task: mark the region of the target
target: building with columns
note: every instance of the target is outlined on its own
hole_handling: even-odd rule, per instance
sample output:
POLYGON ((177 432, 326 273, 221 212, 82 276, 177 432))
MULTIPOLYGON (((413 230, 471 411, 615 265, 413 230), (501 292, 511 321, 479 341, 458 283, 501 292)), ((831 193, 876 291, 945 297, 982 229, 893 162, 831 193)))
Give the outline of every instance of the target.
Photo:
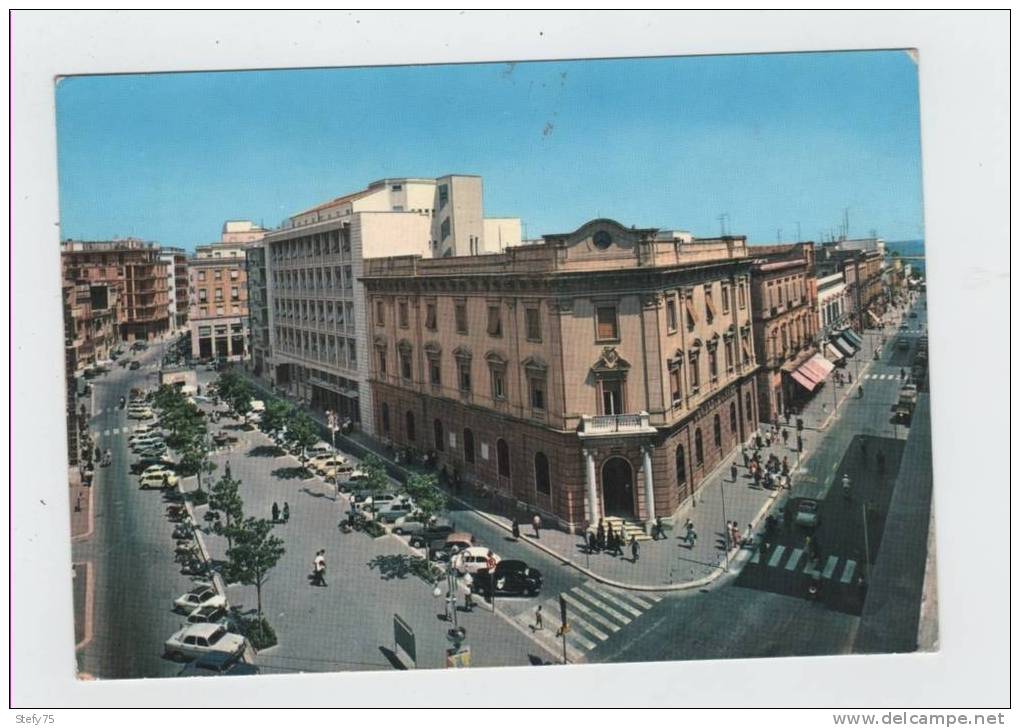
POLYGON ((795 412, 828 377, 833 367, 833 363, 818 353, 817 341, 817 288, 814 273, 814 243, 807 242, 788 245, 755 246, 748 249, 753 259, 751 280, 754 342, 760 358, 758 380, 759 412, 765 421, 773 422, 788 412, 795 412))
POLYGON ((570 531, 608 517, 649 525, 656 516, 669 517, 696 492, 708 472, 757 428, 756 360, 751 336, 750 263, 745 237, 697 239, 685 233, 631 228, 599 218, 571 233, 545 236, 541 244, 512 247, 501 254, 426 259, 419 255, 367 260, 361 277, 369 309, 370 379, 377 434, 395 447, 435 453, 442 468, 512 506, 526 507, 570 531))

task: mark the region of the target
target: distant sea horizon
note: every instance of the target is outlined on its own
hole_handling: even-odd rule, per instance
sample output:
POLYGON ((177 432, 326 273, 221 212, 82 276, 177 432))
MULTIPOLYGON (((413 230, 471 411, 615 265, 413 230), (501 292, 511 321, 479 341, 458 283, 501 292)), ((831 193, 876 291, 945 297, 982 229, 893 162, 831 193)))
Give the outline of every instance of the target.
MULTIPOLYGON (((890 256, 893 252, 897 252, 902 256, 925 256, 924 239, 917 239, 913 240, 891 241, 885 241, 886 254, 890 256)), ((914 270, 919 270, 923 275, 925 272, 925 261, 913 260, 909 262, 914 270)))

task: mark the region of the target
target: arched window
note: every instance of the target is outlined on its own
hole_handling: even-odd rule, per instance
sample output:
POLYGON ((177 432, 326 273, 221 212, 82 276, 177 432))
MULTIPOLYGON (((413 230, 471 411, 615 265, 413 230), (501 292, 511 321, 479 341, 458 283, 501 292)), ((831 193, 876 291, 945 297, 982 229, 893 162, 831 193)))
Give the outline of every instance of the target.
POLYGON ((467 463, 475 463, 474 440, 472 429, 466 428, 463 431, 463 438, 464 458, 467 463))
POLYGON ((713 433, 714 443, 716 447, 721 447, 722 443, 721 430, 721 423, 720 416, 716 414, 713 419, 713 433))
POLYGON ((548 459, 545 454, 541 452, 537 452, 535 456, 534 469, 535 467, 535 479, 536 489, 538 493, 546 495, 551 494, 551 485, 548 459))
POLYGON ((750 392, 745 392, 745 404, 746 418, 748 422, 753 422, 753 415, 752 400, 750 392))
POLYGON ((738 423, 736 403, 735 402, 731 402, 729 410, 729 415, 731 434, 736 434, 737 430, 738 423))
POLYGON ((510 478, 510 461, 509 448, 507 444, 502 438, 497 441, 497 456, 498 472, 500 476, 510 478))
POLYGON ((696 464, 700 466, 704 461, 702 434, 700 428, 697 428, 695 432, 695 452, 696 464))
POLYGON ((415 419, 412 411, 408 410, 405 416, 405 429, 406 439, 409 441, 415 441, 416 437, 415 430, 415 419))
POLYGON ((445 450, 444 441, 443 425, 439 419, 434 419, 434 445, 436 450, 441 452, 445 450))
POLYGON ((390 429, 389 410, 388 404, 384 402, 381 405, 381 411, 382 429, 384 433, 389 434, 390 429))
POLYGON ((684 448, 681 445, 676 448, 675 458, 677 483, 679 487, 683 485, 687 482, 686 460, 684 448))

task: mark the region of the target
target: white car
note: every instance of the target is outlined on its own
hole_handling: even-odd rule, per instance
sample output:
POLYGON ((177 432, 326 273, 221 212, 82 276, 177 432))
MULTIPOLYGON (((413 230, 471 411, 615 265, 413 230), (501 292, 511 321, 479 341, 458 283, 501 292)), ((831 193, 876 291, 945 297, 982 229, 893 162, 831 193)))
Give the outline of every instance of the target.
POLYGON ((338 464, 344 464, 347 462, 346 458, 331 453, 324 455, 319 455, 311 458, 307 461, 306 466, 311 469, 317 472, 338 464))
POLYGON ((215 589, 208 585, 203 585, 195 588, 177 598, 174 602, 174 608, 177 610, 182 610, 189 613, 198 607, 207 606, 226 606, 226 601, 225 597, 217 593, 215 589))
POLYGON ((156 473, 160 474, 165 473, 172 476, 176 473, 171 465, 167 463, 168 464, 154 464, 149 466, 142 471, 141 475, 144 476, 156 473))
POLYGON ((139 410, 129 411, 128 417, 132 419, 150 419, 154 418, 153 412, 149 409, 145 409, 143 410, 139 410))
POLYGON ((215 623, 200 623, 187 626, 172 635, 165 643, 165 653, 172 658, 178 659, 186 657, 195 658, 214 652, 232 654, 240 654, 245 648, 245 638, 241 635, 229 632, 223 625, 215 623))
POLYGON ((141 438, 130 443, 130 447, 135 451, 145 450, 153 448, 165 447, 165 442, 161 437, 153 435, 141 438))
POLYGON ((164 487, 173 487, 177 485, 178 480, 178 476, 169 471, 168 470, 143 474, 140 479, 140 489, 147 489, 153 488, 160 489, 164 487))
POLYGON ((482 547, 472 546, 461 551, 454 555, 451 561, 451 565, 457 572, 474 574, 481 569, 489 568, 487 561, 491 552, 492 557, 497 565, 502 559, 486 547, 482 547))

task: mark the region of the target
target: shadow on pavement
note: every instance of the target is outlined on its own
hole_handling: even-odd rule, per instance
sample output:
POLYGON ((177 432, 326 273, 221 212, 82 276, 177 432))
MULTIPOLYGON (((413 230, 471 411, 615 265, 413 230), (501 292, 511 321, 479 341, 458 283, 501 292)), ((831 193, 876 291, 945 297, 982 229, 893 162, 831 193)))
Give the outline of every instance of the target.
POLYGON ((298 466, 299 467, 291 467, 279 468, 271 472, 272 475, 277 478, 290 480, 299 478, 303 480, 313 477, 311 472, 306 468, 298 466))
POLYGON ((400 660, 398 656, 393 651, 388 648, 383 646, 379 646, 380 651, 394 669, 402 670, 406 670, 407 668, 400 660))
POLYGON ((273 457, 271 458, 281 457, 287 453, 281 448, 275 446, 261 445, 250 449, 247 455, 251 457, 273 457))

